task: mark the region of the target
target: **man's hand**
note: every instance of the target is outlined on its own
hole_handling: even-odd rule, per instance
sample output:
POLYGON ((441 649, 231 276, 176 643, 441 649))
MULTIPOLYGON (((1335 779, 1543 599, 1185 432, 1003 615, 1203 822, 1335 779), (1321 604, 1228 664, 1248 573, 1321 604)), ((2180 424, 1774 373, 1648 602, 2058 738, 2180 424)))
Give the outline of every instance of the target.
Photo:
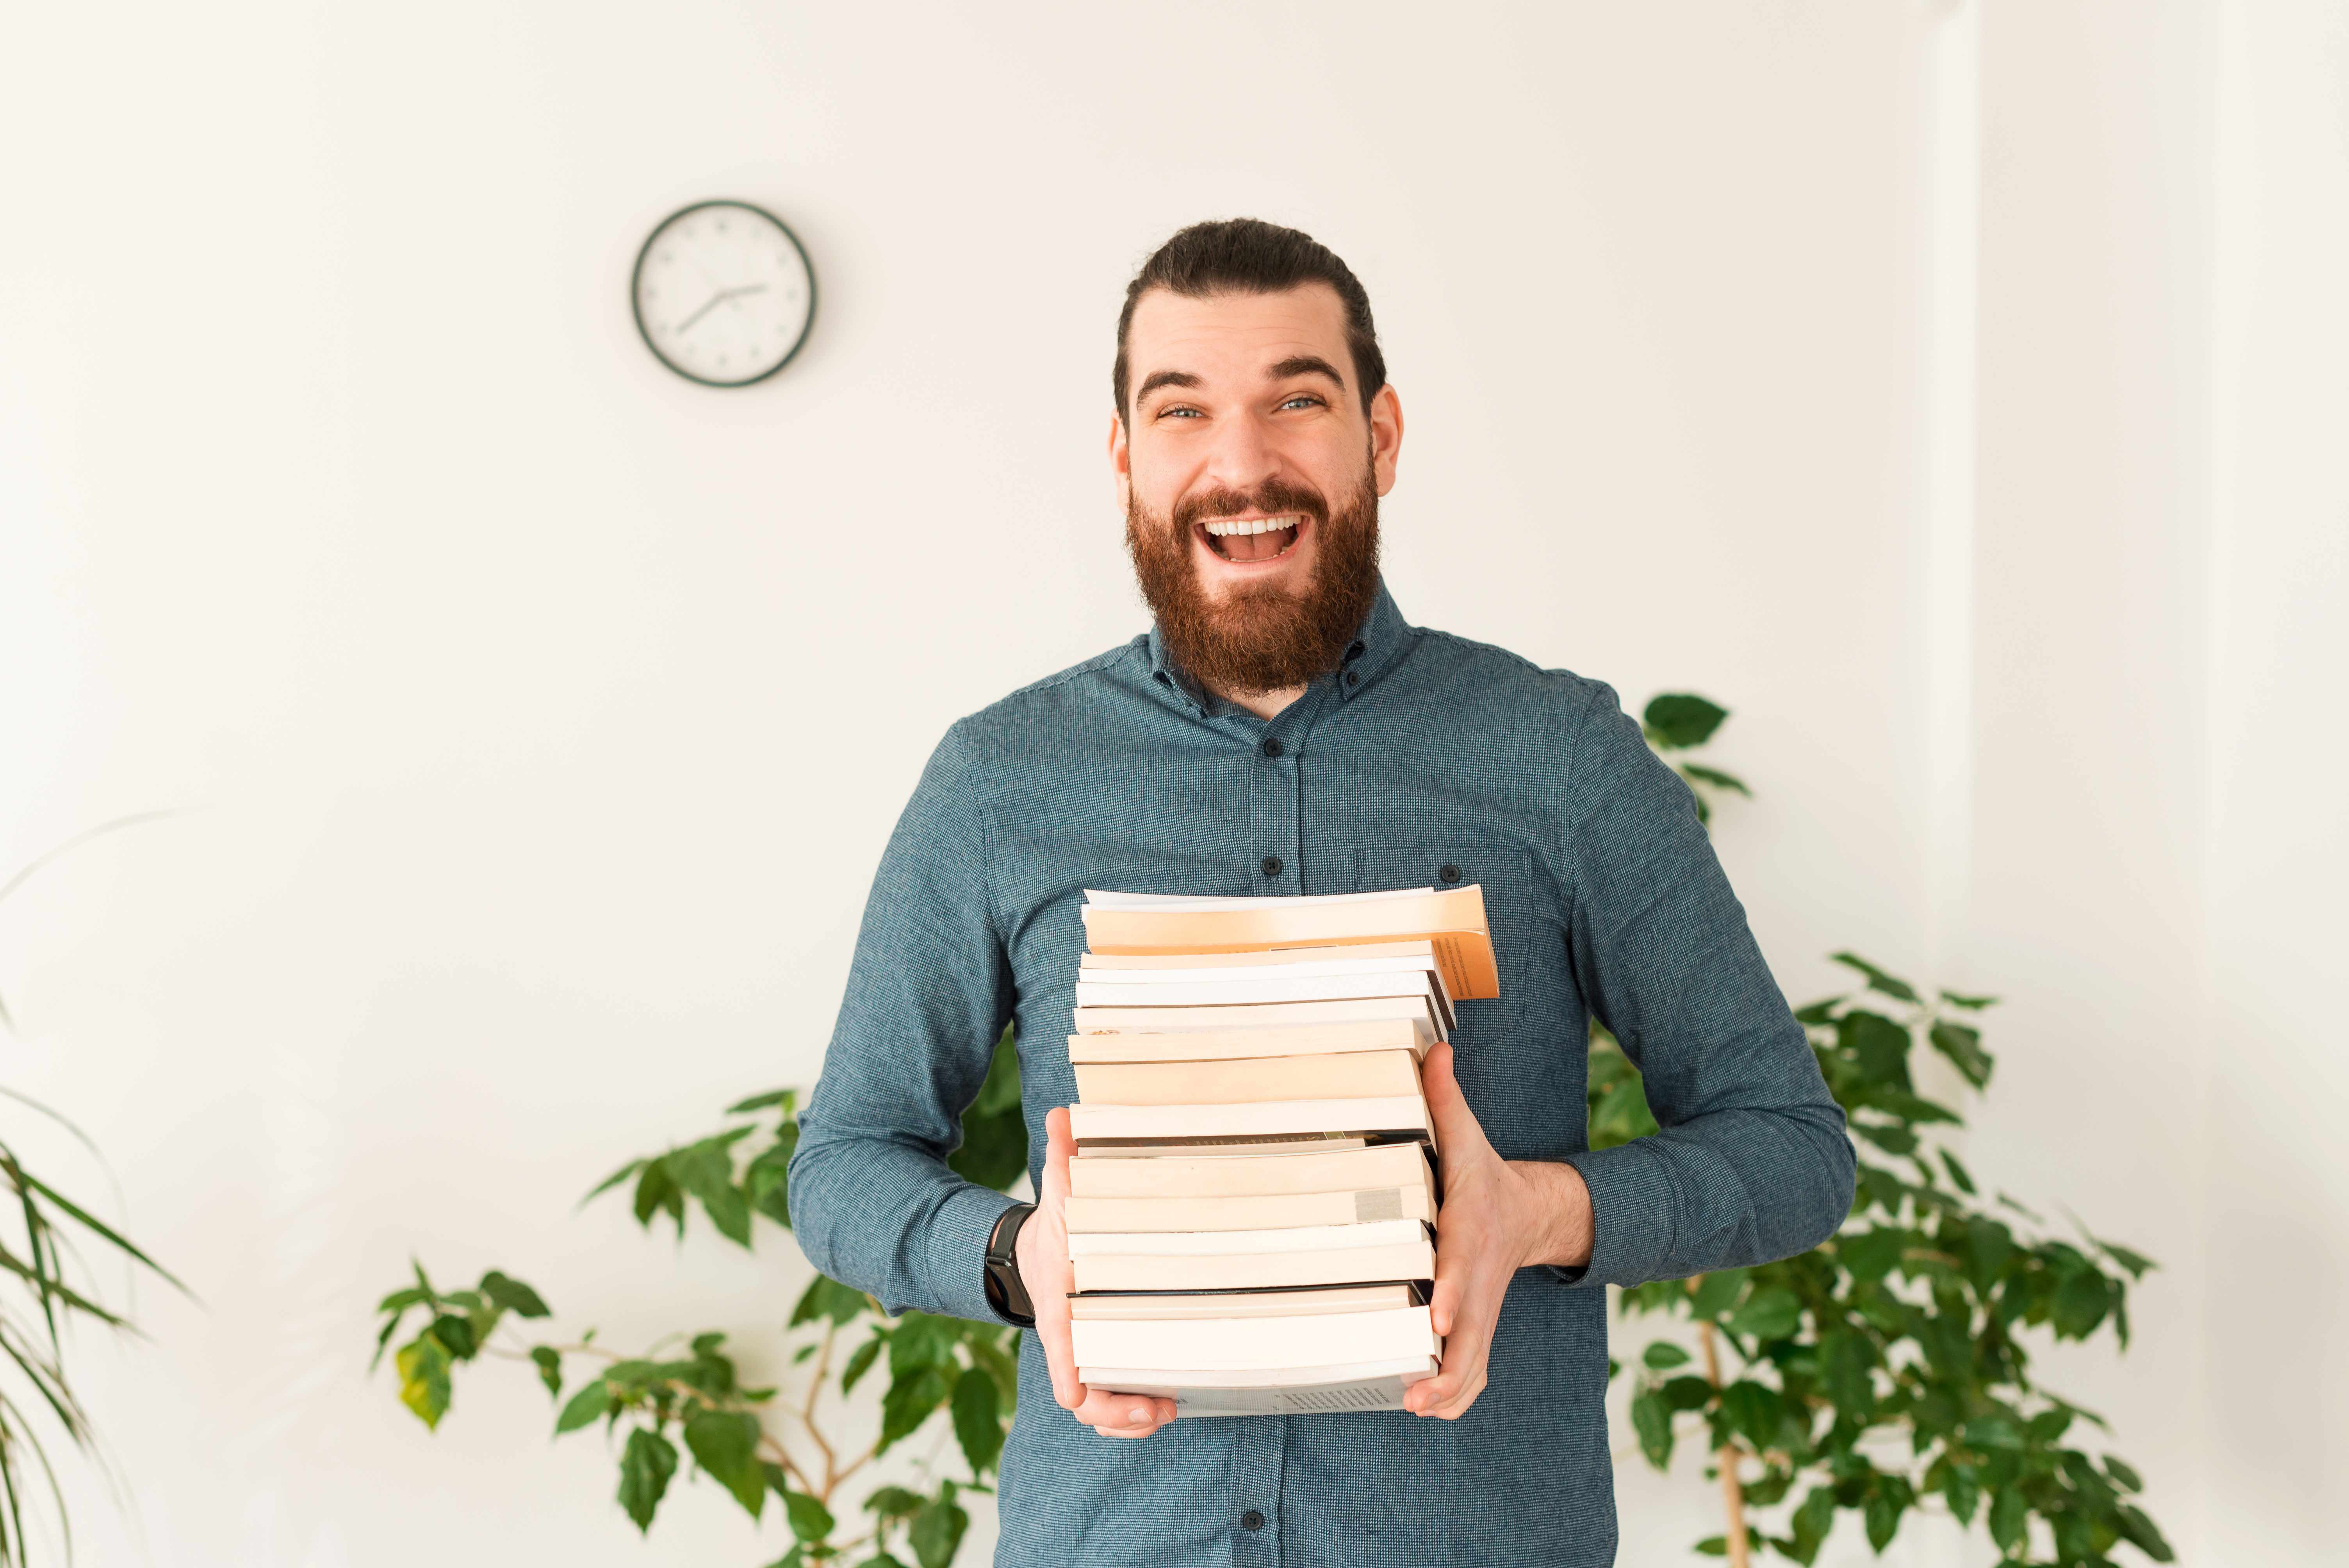
POLYGON ((1502 1161, 1488 1143, 1453 1077, 1451 1046, 1443 1043, 1428 1053, 1422 1078, 1440 1147, 1444 1192, 1438 1228, 1436 1274, 1431 1305, 1433 1328, 1447 1340, 1439 1374, 1407 1389, 1404 1408, 1415 1414, 1454 1420, 1464 1415, 1485 1387, 1491 1339, 1506 1290, 1518 1268, 1541 1264, 1578 1266, 1589 1259, 1593 1232, 1588 1190, 1577 1170, 1561 1162, 1502 1161))
POLYGON ((1144 1439, 1175 1418, 1174 1403, 1168 1398, 1090 1390, 1078 1380, 1073 1358, 1068 1296, 1072 1282, 1065 1218, 1073 1143, 1067 1109, 1056 1107, 1047 1116, 1048 1151, 1037 1210, 1020 1226, 1015 1249, 1018 1269, 1036 1317, 1035 1331, 1045 1356, 1057 1402, 1079 1421, 1109 1437, 1144 1439))

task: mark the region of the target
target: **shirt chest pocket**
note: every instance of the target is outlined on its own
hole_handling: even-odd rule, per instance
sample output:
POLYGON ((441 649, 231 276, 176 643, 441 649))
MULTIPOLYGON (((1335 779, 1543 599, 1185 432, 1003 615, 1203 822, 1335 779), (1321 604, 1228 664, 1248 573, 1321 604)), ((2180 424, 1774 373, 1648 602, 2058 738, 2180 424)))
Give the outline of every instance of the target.
POLYGON ((1534 953, 1539 922, 1529 852, 1499 841, 1464 837, 1387 838, 1358 850, 1355 892, 1373 892, 1409 888, 1480 887, 1495 951, 1500 993, 1498 998, 1458 1003, 1456 1037, 1464 1047, 1497 1044, 1516 1030, 1535 974, 1534 953))

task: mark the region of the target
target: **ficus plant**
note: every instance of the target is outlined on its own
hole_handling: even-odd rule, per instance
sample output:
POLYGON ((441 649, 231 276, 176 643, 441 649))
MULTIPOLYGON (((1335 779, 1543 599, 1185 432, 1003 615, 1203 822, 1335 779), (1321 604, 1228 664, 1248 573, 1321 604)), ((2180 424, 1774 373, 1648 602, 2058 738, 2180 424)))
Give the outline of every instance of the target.
MULTIPOLYGON (((790 1387, 748 1387, 722 1333, 676 1333, 627 1354, 597 1343, 594 1330, 565 1340, 536 1332, 552 1312, 536 1289, 495 1269, 464 1290, 436 1287, 419 1264, 412 1282, 383 1297, 376 1361, 391 1348, 403 1403, 433 1429, 450 1410, 458 1367, 495 1359, 532 1367, 552 1400, 554 1435, 600 1429, 617 1466, 616 1502, 640 1531, 648 1531, 680 1468, 711 1480, 756 1520, 773 1502, 792 1542, 771 1568, 838 1562, 864 1568, 947 1568, 970 1522, 961 1495, 988 1492, 1017 1398, 1017 1329, 916 1312, 891 1318, 873 1297, 820 1274, 802 1291, 781 1330, 793 1372, 790 1387), (878 1437, 853 1455, 836 1437, 842 1414, 860 1388, 880 1404, 878 1437), (866 1468, 882 1455, 934 1429, 937 1439, 913 1462, 919 1488, 881 1480, 866 1468), (949 1435, 966 1471, 941 1474, 949 1435), (849 1483, 862 1475, 868 1484, 853 1510, 849 1483), (392 1348, 411 1320, 417 1332, 392 1348)), ((752 1249, 764 1222, 789 1228, 787 1164, 797 1144, 796 1090, 755 1095, 728 1109, 733 1122, 708 1137, 623 1165, 587 1196, 627 1189, 640 1226, 670 1222, 681 1243, 695 1208, 728 1243, 752 1249)), ((1016 1055, 1007 1031, 949 1163, 967 1179, 1006 1191, 1026 1171, 1026 1148, 1016 1055)))
MULTIPOLYGON (((2008 1567, 2108 1568, 2123 1542, 2163 1563, 2175 1554, 2137 1501, 2142 1479, 2117 1455, 2078 1439, 2104 1420, 2034 1381, 2028 1351, 2034 1337, 2082 1342, 2106 1329, 2126 1348, 2127 1289, 2155 1265, 2143 1255, 2085 1232, 2063 1240, 2029 1209, 2003 1192, 1990 1199, 1942 1135, 1964 1124, 1952 1107, 1920 1093, 1911 1067, 1920 1047, 1938 1053, 1973 1092, 1986 1089, 1995 1063, 1982 1043, 1980 1018, 1993 998, 1920 988, 1848 952, 1833 955, 1855 975, 1854 989, 1797 1011, 1830 1092, 1845 1110, 1859 1164, 1854 1210, 1837 1234, 1818 1248, 1780 1263, 1639 1285, 1621 1295, 1626 1322, 1661 1328, 1635 1357, 1630 1414, 1641 1453, 1662 1470, 1683 1438, 1698 1439, 1722 1491, 1726 1529, 1694 1548, 1741 1567, 1764 1550, 1811 1564, 1843 1511, 1854 1512, 1879 1554, 1914 1515, 1936 1511, 1988 1532, 2008 1567)), ((1595 1020, 1589 1054, 1589 1143, 1602 1150, 1655 1131, 1637 1068, 1595 1020)), ((1726 713, 1700 696, 1660 696, 1645 710, 1650 741, 1697 791, 1745 789, 1735 778, 1677 755, 1709 742, 1726 713)))

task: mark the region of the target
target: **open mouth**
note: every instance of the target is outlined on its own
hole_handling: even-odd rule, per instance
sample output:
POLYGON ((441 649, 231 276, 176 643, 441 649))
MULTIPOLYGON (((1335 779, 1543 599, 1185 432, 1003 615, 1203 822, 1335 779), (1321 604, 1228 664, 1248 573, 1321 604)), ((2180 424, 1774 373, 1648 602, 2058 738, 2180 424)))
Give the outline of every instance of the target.
POLYGON ((1302 514, 1291 513, 1264 517, 1216 518, 1195 524, 1208 549, 1222 560, 1242 563, 1259 563, 1278 560, 1290 552, 1300 538, 1308 519, 1302 514))

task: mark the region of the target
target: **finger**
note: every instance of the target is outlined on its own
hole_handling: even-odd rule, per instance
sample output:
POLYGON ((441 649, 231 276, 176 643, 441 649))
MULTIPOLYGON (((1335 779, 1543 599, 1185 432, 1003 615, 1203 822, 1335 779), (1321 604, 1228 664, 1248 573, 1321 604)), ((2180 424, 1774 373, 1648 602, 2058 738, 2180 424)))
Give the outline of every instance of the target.
POLYGON ((1476 1377, 1455 1397, 1423 1413, 1430 1418, 1447 1420, 1457 1420, 1470 1409, 1487 1385, 1485 1375, 1480 1370, 1476 1377))
POLYGON ((1447 1336, 1444 1354, 1437 1375, 1414 1386, 1406 1396, 1406 1407, 1417 1414, 1432 1414, 1458 1399, 1464 1389, 1482 1387, 1490 1346, 1492 1315, 1481 1309, 1464 1313, 1458 1331, 1447 1336))
POLYGON ((1444 1167, 1448 1171, 1463 1162, 1491 1152, 1480 1125, 1459 1088, 1454 1073, 1454 1052, 1447 1041, 1430 1050, 1423 1064, 1423 1087, 1444 1167))
POLYGON ((1076 1418, 1089 1427, 1105 1429, 1126 1429, 1130 1428, 1161 1428, 1174 1418, 1174 1401, 1145 1394, 1111 1394, 1108 1389, 1092 1389, 1092 1394, 1076 1408, 1076 1418))
POLYGON ((1046 1123, 1048 1145, 1044 1173, 1044 1187, 1039 1197, 1040 1205, 1051 1207, 1065 1200, 1070 1189, 1070 1161, 1074 1150, 1069 1114, 1066 1107, 1057 1107, 1048 1112, 1046 1123))
POLYGON ((1436 1336, 1444 1336, 1452 1333, 1463 1290, 1464 1264, 1456 1257, 1446 1260, 1439 1237, 1436 1280, 1429 1299, 1432 1326, 1436 1336))

